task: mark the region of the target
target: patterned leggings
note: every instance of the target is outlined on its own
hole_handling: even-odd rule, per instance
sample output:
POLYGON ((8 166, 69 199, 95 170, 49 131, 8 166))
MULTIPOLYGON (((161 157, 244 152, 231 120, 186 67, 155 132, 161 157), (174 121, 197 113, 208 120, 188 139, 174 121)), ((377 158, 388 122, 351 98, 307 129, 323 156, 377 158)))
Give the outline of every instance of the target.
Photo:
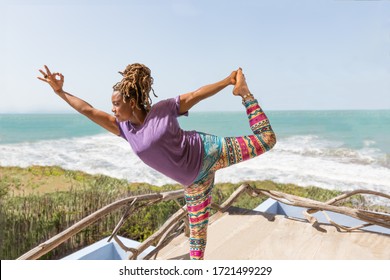
POLYGON ((201 171, 193 184, 185 189, 185 197, 189 216, 190 232, 190 258, 194 260, 203 260, 207 238, 207 231, 210 208, 211 208, 211 195, 214 183, 215 172, 219 169, 253 158, 271 149, 276 142, 275 135, 271 127, 268 119, 256 100, 244 103, 253 135, 241 137, 220 137, 202 133, 199 133, 203 141, 204 150, 204 154, 201 171))

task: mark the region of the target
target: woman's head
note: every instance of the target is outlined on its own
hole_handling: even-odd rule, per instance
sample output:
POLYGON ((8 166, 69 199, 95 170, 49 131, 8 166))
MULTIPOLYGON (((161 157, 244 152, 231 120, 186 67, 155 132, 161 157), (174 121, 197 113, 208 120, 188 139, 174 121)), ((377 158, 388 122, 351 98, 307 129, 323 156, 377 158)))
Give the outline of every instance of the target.
POLYGON ((142 64, 138 63, 134 63, 127 66, 123 72, 118 72, 123 76, 122 80, 113 86, 114 92, 119 92, 121 95, 124 103, 128 103, 133 98, 138 109, 147 113, 149 112, 152 104, 152 101, 150 97, 150 91, 152 91, 155 96, 152 86, 153 80, 150 69, 146 66, 142 64))

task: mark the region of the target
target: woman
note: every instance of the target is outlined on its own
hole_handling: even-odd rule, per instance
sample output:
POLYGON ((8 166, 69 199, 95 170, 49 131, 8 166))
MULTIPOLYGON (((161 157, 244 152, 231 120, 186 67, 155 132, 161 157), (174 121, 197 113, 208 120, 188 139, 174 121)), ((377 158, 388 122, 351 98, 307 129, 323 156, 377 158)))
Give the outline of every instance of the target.
POLYGON ((100 111, 81 99, 68 93, 63 90, 64 76, 59 73, 51 73, 46 65, 44 70, 39 70, 44 77, 37 77, 51 86, 55 93, 67 102, 73 108, 110 132, 127 140, 136 154, 149 166, 182 184, 185 188, 185 198, 189 215, 190 231, 190 259, 203 259, 206 244, 208 220, 211 203, 211 193, 213 188, 215 174, 217 170, 259 155, 271 149, 276 143, 275 135, 266 116, 260 107, 257 101, 250 92, 241 68, 233 72, 226 78, 216 83, 204 86, 195 91, 180 95, 174 98, 161 101, 152 106, 150 92, 154 92, 152 88, 153 80, 150 69, 144 65, 136 63, 127 66, 123 72, 119 72, 123 77, 121 81, 113 86, 112 103, 112 109, 113 115, 100 111), (242 137, 219 137, 195 131, 182 131, 176 118, 182 115, 187 115, 189 110, 197 103, 215 94, 230 85, 234 85, 233 94, 242 98, 242 102, 246 109, 250 126, 254 134, 242 137))

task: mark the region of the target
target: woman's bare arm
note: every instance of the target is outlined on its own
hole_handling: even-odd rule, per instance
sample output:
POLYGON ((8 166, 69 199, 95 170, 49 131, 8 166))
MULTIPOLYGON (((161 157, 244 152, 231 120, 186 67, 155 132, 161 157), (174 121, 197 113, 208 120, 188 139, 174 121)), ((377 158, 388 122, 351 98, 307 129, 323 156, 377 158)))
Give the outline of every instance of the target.
POLYGON ((85 101, 71 94, 64 91, 63 88, 64 80, 64 76, 60 73, 51 73, 48 67, 45 65, 46 72, 39 70, 42 74, 44 78, 40 77, 37 78, 47 83, 51 86, 55 93, 65 101, 73 108, 80 113, 84 115, 90 119, 94 122, 107 130, 112 133, 116 135, 120 134, 119 128, 117 124, 114 116, 102 111, 95 108, 91 105, 85 101))
POLYGON ((222 80, 218 82, 204 86, 200 88, 195 91, 180 95, 180 108, 179 113, 182 114, 190 110, 194 105, 203 100, 214 95, 226 87, 230 85, 234 85, 235 83, 236 71, 233 71, 229 76, 222 80))

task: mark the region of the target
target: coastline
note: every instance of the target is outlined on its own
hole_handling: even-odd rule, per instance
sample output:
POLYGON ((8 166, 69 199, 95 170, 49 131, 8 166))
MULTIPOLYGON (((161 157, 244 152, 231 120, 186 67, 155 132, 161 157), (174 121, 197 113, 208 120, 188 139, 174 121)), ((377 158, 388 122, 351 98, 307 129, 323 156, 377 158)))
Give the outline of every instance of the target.
MULTIPOLYGON (((155 185, 139 180, 131 182, 129 180, 116 178, 102 174, 93 174, 78 170, 71 170, 65 169, 59 166, 44 166, 32 165, 27 167, 11 166, 0 166, 0 194, 5 194, 5 188, 7 193, 16 196, 41 195, 59 192, 65 192, 85 189, 96 184, 102 184, 101 180, 107 182, 107 187, 120 188, 134 191, 139 187, 139 191, 158 192, 175 189, 180 189, 184 187, 178 183, 159 185, 155 185)), ((237 182, 219 182, 215 183, 215 189, 229 189, 232 191, 244 183, 248 183, 256 187, 266 189, 284 191, 291 194, 324 201, 330 196, 341 194, 341 190, 328 189, 315 186, 302 186, 290 183, 281 183, 270 180, 246 180, 237 182)), ((372 203, 362 198, 362 206, 372 206, 372 203)), ((390 212, 390 207, 383 207, 386 209, 390 212)))
MULTIPOLYGON (((270 112, 269 117, 279 140, 272 150, 258 158, 218 171, 215 178, 215 183, 270 180, 282 184, 292 183, 301 186, 313 186, 341 191, 350 191, 358 189, 366 189, 388 193, 390 189, 390 132, 386 124, 390 117, 390 111, 366 111, 365 113, 341 110, 337 112, 321 111, 305 112, 270 112), (362 131, 362 116, 364 116, 364 130, 362 131)), ((91 174, 101 174, 130 181, 144 182, 157 186, 176 183, 147 166, 134 154, 128 143, 121 138, 103 131, 83 116, 75 115, 30 115, 22 116, 14 115, 0 121, 3 129, 0 134, 0 166, 14 166, 27 167, 32 165, 51 166, 59 166, 65 169, 82 171, 91 174)), ((188 117, 179 118, 183 129, 202 131, 222 136, 231 136, 251 134, 244 112, 230 113, 206 113, 198 114, 194 112, 188 117)))

